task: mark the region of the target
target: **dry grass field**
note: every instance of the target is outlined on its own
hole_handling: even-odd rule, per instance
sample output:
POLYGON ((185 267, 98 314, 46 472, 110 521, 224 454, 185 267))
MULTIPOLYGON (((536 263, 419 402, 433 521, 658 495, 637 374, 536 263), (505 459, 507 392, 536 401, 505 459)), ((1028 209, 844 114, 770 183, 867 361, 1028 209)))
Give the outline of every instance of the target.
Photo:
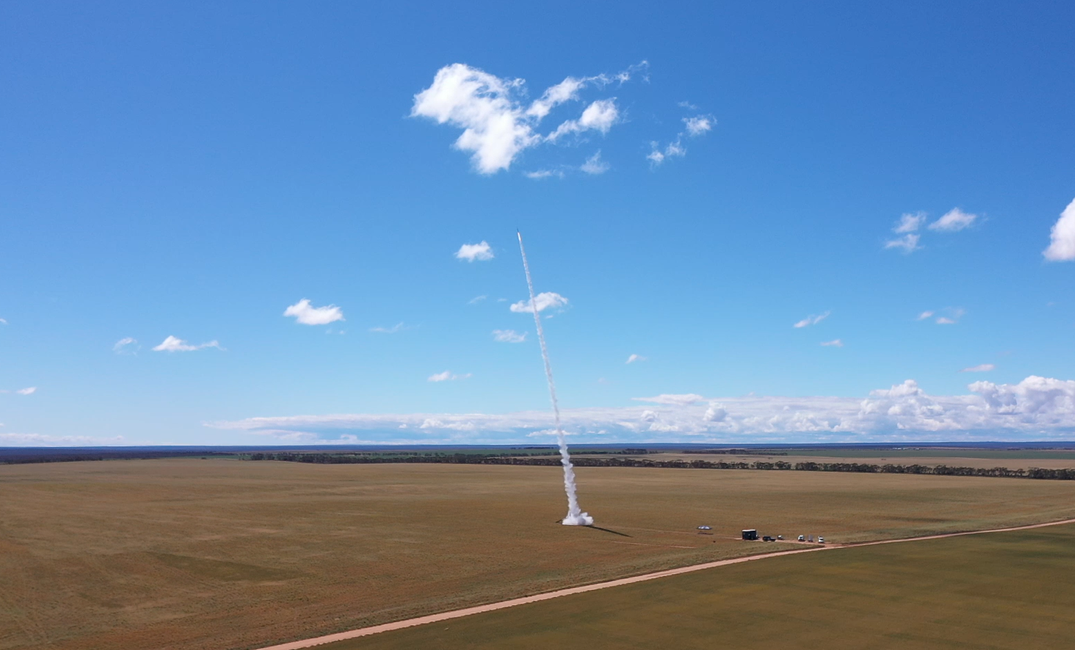
POLYGON ((768 559, 579 595, 322 646, 326 650, 384 650, 410 648, 489 650, 497 649, 694 648, 802 647, 835 650, 860 650, 864 648, 1013 650, 1072 647, 1075 629, 1075 525, 1054 528, 849 549, 768 559))
POLYGON ((927 455, 922 451, 876 451, 864 450, 854 454, 820 453, 816 452, 808 453, 793 450, 786 455, 693 454, 680 452, 665 452, 635 457, 653 460, 701 460, 733 462, 782 461, 794 464, 800 462, 833 463, 842 462, 848 463, 914 465, 936 466, 942 464, 955 467, 1027 469, 1034 467, 1048 469, 1065 469, 1075 467, 1075 458, 1068 452, 1009 453, 965 450, 945 450, 945 454, 935 451, 927 455))
POLYGON ((336 465, 179 459, 0 466, 0 649, 247 648, 627 575, 773 549, 779 545, 737 542, 739 528, 756 527, 766 534, 819 533, 835 541, 852 541, 1021 524, 1075 517, 1075 482, 929 476, 700 470, 585 468, 578 471, 582 504, 596 516, 600 530, 558 526, 565 509, 559 468, 464 465, 336 465), (714 526, 713 536, 696 534, 700 523, 714 526))

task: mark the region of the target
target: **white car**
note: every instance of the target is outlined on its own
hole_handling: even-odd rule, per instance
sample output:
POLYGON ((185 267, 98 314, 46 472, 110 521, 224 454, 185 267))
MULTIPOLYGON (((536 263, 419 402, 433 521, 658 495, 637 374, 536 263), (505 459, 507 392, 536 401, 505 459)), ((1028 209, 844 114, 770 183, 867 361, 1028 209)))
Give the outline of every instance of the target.
POLYGON ((818 541, 819 544, 824 544, 825 542, 824 538, 819 536, 817 541, 818 541))
POLYGON ((805 541, 805 536, 803 535, 799 535, 796 541, 803 542, 805 541))

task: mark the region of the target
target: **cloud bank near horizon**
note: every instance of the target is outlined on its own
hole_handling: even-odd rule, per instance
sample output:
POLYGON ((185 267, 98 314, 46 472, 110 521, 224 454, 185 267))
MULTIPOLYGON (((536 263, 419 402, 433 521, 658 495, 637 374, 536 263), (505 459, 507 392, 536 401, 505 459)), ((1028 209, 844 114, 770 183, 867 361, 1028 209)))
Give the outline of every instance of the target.
MULTIPOLYGON (((913 380, 870 392, 869 397, 787 397, 757 396, 710 398, 694 394, 633 398, 646 406, 565 409, 562 413, 565 429, 576 443, 627 442, 672 443, 735 443, 933 441, 1035 440, 1070 439, 1075 432, 1075 381, 1031 376, 1016 384, 997 384, 986 381, 970 383, 968 395, 930 396, 913 380)), ((470 413, 352 414, 263 417, 204 423, 214 429, 262 435, 281 441, 315 444, 512 444, 545 442, 553 425, 551 411, 525 411, 502 414, 470 413)))

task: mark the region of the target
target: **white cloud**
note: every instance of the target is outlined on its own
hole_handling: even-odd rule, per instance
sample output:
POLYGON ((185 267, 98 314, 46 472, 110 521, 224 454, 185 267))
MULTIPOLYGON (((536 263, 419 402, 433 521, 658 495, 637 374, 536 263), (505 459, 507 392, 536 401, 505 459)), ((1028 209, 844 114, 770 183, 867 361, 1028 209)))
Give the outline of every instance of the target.
POLYGON ((69 446, 103 446, 125 444, 122 435, 108 438, 102 438, 83 436, 58 436, 34 433, 0 433, 0 446, 58 447, 69 446))
POLYGON ((173 336, 168 336, 162 343, 152 349, 155 351, 175 352, 194 351, 211 347, 223 350, 223 349, 216 340, 196 345, 190 344, 183 340, 173 336))
POLYGON ((408 328, 406 328, 403 322, 400 322, 390 327, 376 327, 370 328, 370 332, 378 333, 393 334, 408 328))
POLYGON ((554 177, 561 179, 565 177, 563 171, 557 170, 542 169, 540 170, 524 172, 524 175, 528 178, 538 180, 554 177))
MULTIPOLYGON (((913 379, 860 397, 809 397, 749 396, 708 400, 697 395, 662 395, 655 398, 641 398, 657 406, 563 409, 563 426, 581 442, 606 441, 735 443, 1005 440, 1069 440, 1075 428, 1075 381, 1030 376, 1018 384, 971 383, 969 394, 930 396, 913 379)), ((529 433, 553 428, 552 413, 545 409, 501 414, 465 413, 364 414, 254 418, 239 421, 206 423, 213 428, 254 432, 270 431, 318 432, 321 443, 339 441, 341 432, 362 433, 363 440, 382 436, 385 442, 437 443, 524 443, 529 433), (449 438, 438 435, 438 431, 456 432, 449 438)))
POLYGON ((942 325, 950 325, 957 324, 960 318, 966 313, 964 308, 956 307, 947 307, 939 311, 929 310, 921 312, 917 318, 920 321, 931 318, 936 315, 935 323, 942 325))
POLYGON ((14 392, 20 395, 30 395, 36 392, 37 388, 35 387, 26 387, 28 388, 19 389, 14 392))
POLYGON ((844 345, 841 339, 836 339, 820 343, 821 346, 832 347, 843 347, 844 345))
POLYGON ((611 167, 601 159, 601 152, 599 149, 597 152, 587 159, 580 169, 585 173, 593 175, 597 175, 602 174, 607 171, 611 167))
POLYGON ((9 322, 2 318, 0 318, 0 324, 5 325, 9 324, 7 323, 9 322))
POLYGON ((893 229, 893 232, 898 234, 914 232, 918 230, 927 217, 926 212, 918 212, 913 214, 909 213, 903 214, 900 220, 893 229))
POLYGON ((686 128, 687 134, 692 137, 697 137, 711 130, 715 120, 709 116, 699 115, 691 118, 683 118, 686 128))
POLYGON ((492 330, 493 337, 496 342, 517 343, 525 342, 527 333, 525 332, 519 333, 511 329, 503 330, 492 330))
POLYGON ((902 249, 903 252, 908 254, 921 248, 918 244, 920 239, 920 235, 913 233, 909 233, 894 240, 887 240, 884 245, 885 249, 895 248, 902 249))
POLYGON ((927 310, 920 313, 916 320, 920 320, 919 321, 927 319, 933 316, 935 312, 927 310))
POLYGON ((636 354, 631 354, 628 358, 625 363, 629 364, 637 362, 645 361, 649 360, 646 357, 636 354))
POLYGON ((325 325, 337 321, 345 320, 341 309, 333 304, 323 307, 312 307, 309 299, 303 298, 297 303, 286 308, 283 314, 286 317, 295 317, 298 323, 308 325, 325 325))
POLYGON ((669 405, 676 405, 683 406, 697 403, 706 400, 703 396, 695 394, 663 394, 653 397, 644 397, 632 398, 632 400, 646 402, 669 405))
POLYGON ((662 152, 658 142, 651 142, 651 152, 645 157, 655 166, 662 164, 667 158, 684 156, 686 152, 686 148, 682 145, 680 137, 673 142, 669 143, 662 152))
POLYGON ((433 382, 438 382, 460 380, 466 379, 472 376, 471 373, 468 373, 460 375, 454 374, 447 370, 440 373, 432 374, 426 381, 433 382))
POLYGON ((979 215, 966 213, 958 208, 954 208, 927 227, 931 230, 949 232, 956 232, 972 226, 979 215))
POLYGON ((129 337, 125 337, 116 342, 113 347, 114 353, 122 355, 131 355, 136 354, 140 347, 136 339, 129 337))
POLYGON ((592 86, 603 87, 615 82, 624 83, 636 72, 649 66, 644 62, 614 75, 599 75, 581 78, 569 77, 545 90, 542 96, 526 107, 522 100, 525 95, 525 82, 521 79, 504 79, 461 63, 451 64, 438 70, 431 86, 415 95, 411 117, 425 117, 463 129, 454 146, 459 150, 471 153, 474 166, 480 173, 489 174, 508 169, 521 152, 542 142, 554 141, 566 133, 594 130, 606 133, 619 117, 613 99, 596 100, 589 105, 579 118, 564 122, 552 134, 543 137, 534 129, 556 106, 579 99, 581 89, 592 86))
POLYGON ((578 120, 568 120, 562 123, 545 139, 550 142, 555 142, 566 135, 580 133, 591 130, 595 130, 605 135, 619 119, 619 112, 615 102, 615 98, 593 101, 583 112, 578 120))
POLYGON ((532 305, 530 300, 516 302, 509 306, 510 311, 517 313, 532 313, 535 305, 538 312, 551 308, 559 309, 565 307, 568 303, 568 299, 557 293, 551 292, 544 292, 536 295, 534 299, 534 304, 532 305))
POLYGON ((962 369, 960 372, 987 372, 991 371, 995 369, 995 364, 982 364, 962 369))
POLYGON ((810 315, 803 319, 797 322, 792 326, 795 328, 802 328, 820 323, 822 321, 828 317, 832 312, 827 311, 818 315, 810 315))
POLYGON ((455 258, 471 262, 476 260, 483 261, 492 260, 495 256, 489 244, 484 240, 476 244, 463 244, 455 254, 455 258))
POLYGON ((487 299, 489 297, 486 295, 480 295, 475 297, 468 301, 468 304, 471 305, 477 304, 487 299))
POLYGON ((937 324, 946 325, 956 324, 957 322, 956 320, 946 317, 938 317, 936 321, 937 324))
POLYGON ((1049 261, 1075 261, 1075 200, 1073 200, 1063 211, 1051 230, 1050 236, 1051 242, 1042 255, 1049 261))

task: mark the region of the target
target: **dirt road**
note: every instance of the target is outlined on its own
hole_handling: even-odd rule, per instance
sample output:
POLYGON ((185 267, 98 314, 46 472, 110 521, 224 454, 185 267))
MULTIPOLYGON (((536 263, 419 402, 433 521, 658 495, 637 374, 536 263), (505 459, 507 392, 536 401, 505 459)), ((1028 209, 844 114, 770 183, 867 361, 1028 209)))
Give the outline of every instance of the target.
POLYGON ((478 606, 409 619, 267 647, 260 650, 298 650, 399 629, 443 621, 556 598, 714 568, 782 556, 886 544, 920 541, 962 536, 1017 531, 1075 523, 1075 519, 1013 527, 932 535, 927 536, 838 545, 812 545, 808 548, 780 551, 698 564, 615 580, 575 587, 478 606))

